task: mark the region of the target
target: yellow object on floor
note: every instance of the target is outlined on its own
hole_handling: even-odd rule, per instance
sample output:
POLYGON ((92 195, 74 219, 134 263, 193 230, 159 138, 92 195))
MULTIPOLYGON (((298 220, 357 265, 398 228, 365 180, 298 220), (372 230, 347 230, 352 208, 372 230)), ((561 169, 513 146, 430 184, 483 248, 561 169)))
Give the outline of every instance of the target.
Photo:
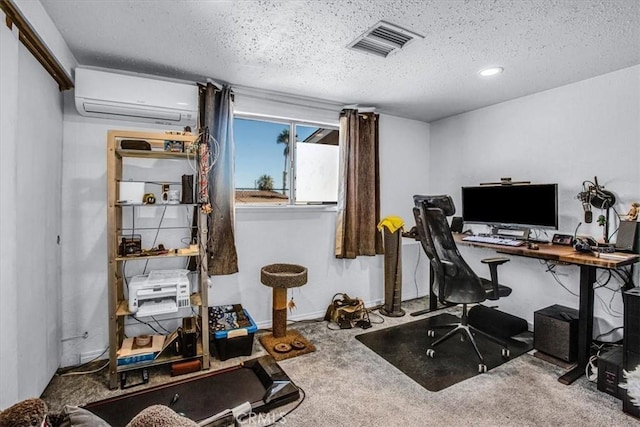
POLYGON ((402 218, 398 216, 387 216, 381 220, 377 226, 378 230, 381 231, 384 226, 392 233, 393 233, 404 226, 404 222, 402 218))

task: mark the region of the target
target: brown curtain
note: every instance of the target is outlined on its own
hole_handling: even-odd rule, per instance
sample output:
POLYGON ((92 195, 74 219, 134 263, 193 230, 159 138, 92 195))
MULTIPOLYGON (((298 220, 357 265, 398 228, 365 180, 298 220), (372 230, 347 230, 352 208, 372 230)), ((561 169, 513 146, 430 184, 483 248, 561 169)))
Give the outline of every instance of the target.
POLYGON ((212 210, 208 216, 208 271, 210 275, 226 275, 238 272, 238 264, 234 233, 234 211, 235 207, 234 170, 233 108, 233 93, 227 84, 221 90, 209 83, 201 93, 201 104, 204 117, 202 122, 208 130, 209 153, 208 196, 212 210))
POLYGON ((360 255, 375 255, 384 253, 381 234, 376 230, 380 218, 379 185, 379 154, 378 129, 379 115, 372 113, 360 113, 353 109, 342 110, 340 118, 341 174, 341 186, 339 194, 335 254, 336 258, 354 258, 360 255))

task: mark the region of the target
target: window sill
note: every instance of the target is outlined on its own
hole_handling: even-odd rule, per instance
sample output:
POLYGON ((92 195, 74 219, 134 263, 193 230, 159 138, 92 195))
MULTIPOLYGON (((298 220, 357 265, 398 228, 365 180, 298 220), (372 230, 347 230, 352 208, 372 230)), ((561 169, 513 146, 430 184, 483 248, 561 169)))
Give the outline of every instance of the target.
POLYGON ((279 213, 302 212, 337 212, 338 209, 336 204, 330 205, 271 205, 267 206, 259 204, 236 204, 235 208, 237 212, 266 213, 279 213))

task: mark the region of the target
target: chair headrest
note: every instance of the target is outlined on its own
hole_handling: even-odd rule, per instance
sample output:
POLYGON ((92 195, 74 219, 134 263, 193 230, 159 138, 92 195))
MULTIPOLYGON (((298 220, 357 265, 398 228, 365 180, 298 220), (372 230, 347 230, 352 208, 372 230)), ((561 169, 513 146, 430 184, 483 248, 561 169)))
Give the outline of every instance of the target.
POLYGON ((427 208, 437 208, 441 209, 446 216, 451 216, 455 214, 455 207, 454 203, 452 199, 449 195, 414 195, 414 203, 417 207, 421 204, 425 204, 427 208))

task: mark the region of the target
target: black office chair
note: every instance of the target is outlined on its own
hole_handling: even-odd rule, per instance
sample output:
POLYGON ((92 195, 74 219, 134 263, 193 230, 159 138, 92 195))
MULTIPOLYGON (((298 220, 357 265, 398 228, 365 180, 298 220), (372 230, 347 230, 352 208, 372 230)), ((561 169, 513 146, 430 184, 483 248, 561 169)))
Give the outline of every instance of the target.
MULTIPOLYGON (((435 356, 435 347, 457 334, 461 334, 471 342, 480 361, 479 372, 486 372, 486 366, 472 334, 477 333, 502 346, 502 356, 506 358, 510 356, 506 342, 469 325, 467 304, 474 304, 509 296, 511 289, 498 283, 497 266, 509 261, 507 258, 493 258, 481 260, 490 268, 491 281, 478 277, 462 257, 458 250, 446 218, 455 214, 454 202, 448 195, 432 196, 414 195, 414 209, 413 209, 418 236, 423 248, 429 259, 434 277, 434 291, 440 302, 448 305, 462 304, 463 312, 459 323, 434 326, 433 329, 452 328, 447 334, 433 342, 427 353, 430 358, 435 356)), ((432 329, 428 331, 428 336, 435 336, 435 331, 432 329)))

